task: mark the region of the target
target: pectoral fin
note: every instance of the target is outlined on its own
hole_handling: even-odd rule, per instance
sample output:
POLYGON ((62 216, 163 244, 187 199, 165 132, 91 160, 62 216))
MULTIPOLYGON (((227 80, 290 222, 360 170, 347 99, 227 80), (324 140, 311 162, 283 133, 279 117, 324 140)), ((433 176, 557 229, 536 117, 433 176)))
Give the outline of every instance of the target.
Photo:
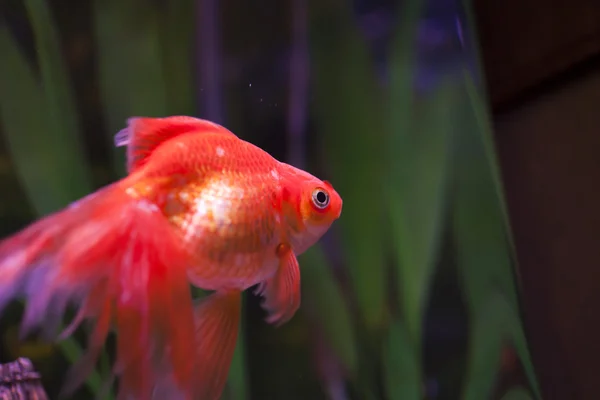
POLYGON ((262 295, 265 299, 263 303, 263 307, 269 314, 266 320, 270 323, 274 324, 278 326, 286 322, 292 318, 300 306, 300 274, 298 261, 291 247, 286 244, 280 244, 277 249, 277 254, 279 258, 279 266, 275 275, 260 284, 257 290, 257 294, 262 295))

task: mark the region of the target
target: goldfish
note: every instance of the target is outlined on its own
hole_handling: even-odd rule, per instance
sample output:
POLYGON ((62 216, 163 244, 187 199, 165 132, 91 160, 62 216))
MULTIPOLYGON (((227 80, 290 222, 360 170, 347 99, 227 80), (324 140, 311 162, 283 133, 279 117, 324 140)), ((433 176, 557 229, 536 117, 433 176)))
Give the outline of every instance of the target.
POLYGON ((125 128, 115 135, 115 145, 126 147, 127 174, 122 178, 25 227, 20 231, 0 241, 0 310, 12 299, 23 299, 26 305, 20 328, 23 335, 38 329, 49 338, 66 339, 84 322, 91 324, 85 353, 72 370, 66 384, 70 391, 79 386, 92 369, 110 332, 116 332, 116 358, 111 371, 119 378, 118 399, 218 399, 224 389, 238 335, 242 292, 252 287, 261 296, 268 323, 278 326, 290 320, 300 307, 300 271, 297 257, 315 244, 341 215, 342 199, 330 183, 274 158, 260 148, 242 139, 224 127, 210 121, 186 116, 169 116, 164 118, 142 117, 129 118, 125 128), (75 306, 77 311, 67 328, 61 328, 67 306, 75 306), (191 286, 213 292, 198 300, 192 298, 191 286))

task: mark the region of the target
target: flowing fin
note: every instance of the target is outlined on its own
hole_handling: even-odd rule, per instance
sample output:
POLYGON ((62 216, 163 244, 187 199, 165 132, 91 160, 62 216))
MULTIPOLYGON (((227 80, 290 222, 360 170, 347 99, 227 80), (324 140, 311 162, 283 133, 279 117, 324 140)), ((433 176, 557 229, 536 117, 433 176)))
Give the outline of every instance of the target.
POLYGON ((145 200, 135 200, 126 194, 117 183, 86 197, 67 208, 42 219, 14 235, 0 242, 0 309, 15 297, 26 297, 26 310, 21 329, 25 333, 37 327, 59 326, 69 302, 82 305, 71 326, 63 332, 63 337, 70 335, 83 319, 95 320, 95 327, 89 338, 88 352, 71 372, 72 383, 67 389, 73 390, 83 382, 97 358, 112 324, 118 333, 116 375, 120 375, 119 398, 149 399, 154 380, 166 366, 170 364, 173 380, 181 390, 190 392, 194 359, 188 354, 195 341, 192 304, 186 269, 189 255, 182 245, 179 236, 155 205, 145 200))
POLYGON ((276 249, 280 260, 278 269, 274 276, 263 282, 257 288, 256 293, 265 297, 263 306, 269 314, 266 321, 278 326, 290 320, 299 308, 301 303, 300 282, 300 274, 298 261, 293 251, 289 245, 282 244, 276 249))
POLYGON ((204 132, 219 133, 236 136, 224 127, 210 121, 186 116, 172 116, 163 118, 139 117, 132 117, 127 120, 127 127, 118 132, 114 138, 116 147, 127 146, 127 166, 129 174, 145 164, 149 155, 162 143, 177 136, 192 132, 204 132))
POLYGON ((190 345, 189 355, 195 362, 193 392, 193 396, 177 388, 167 374, 162 375, 164 379, 157 381, 153 390, 153 399, 158 400, 166 399, 173 400, 218 400, 221 396, 226 383, 237 340, 241 309, 241 291, 218 291, 197 301, 194 310, 195 318, 196 336, 195 353, 190 345))
POLYGON ((196 368, 195 399, 202 400, 215 400, 219 399, 225 386, 237 339, 241 309, 241 293, 237 291, 225 291, 214 293, 200 300, 195 308, 196 332, 196 368))

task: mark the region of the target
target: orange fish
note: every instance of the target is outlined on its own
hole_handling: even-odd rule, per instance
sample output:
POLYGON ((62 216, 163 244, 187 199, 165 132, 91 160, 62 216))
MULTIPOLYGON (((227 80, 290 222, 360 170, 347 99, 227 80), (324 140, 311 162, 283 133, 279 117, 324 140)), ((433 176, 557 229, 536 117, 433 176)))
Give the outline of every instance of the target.
POLYGON ((224 127, 205 120, 182 116, 163 118, 130 118, 127 127, 115 136, 117 146, 127 145, 128 176, 38 221, 0 242, 0 308, 16 297, 27 299, 22 325, 23 334, 39 327, 52 337, 56 334, 68 303, 79 304, 78 314, 60 337, 67 337, 84 320, 95 322, 88 341, 88 349, 70 379, 70 390, 79 386, 93 366, 111 328, 117 333, 117 356, 113 371, 120 378, 119 399, 218 399, 224 388, 237 337, 241 303, 241 292, 257 284, 270 323, 278 325, 289 320, 300 307, 300 274, 297 256, 315 243, 341 214, 342 200, 330 183, 275 159, 259 148, 239 138, 224 127), (189 284, 214 292, 193 305, 189 284))

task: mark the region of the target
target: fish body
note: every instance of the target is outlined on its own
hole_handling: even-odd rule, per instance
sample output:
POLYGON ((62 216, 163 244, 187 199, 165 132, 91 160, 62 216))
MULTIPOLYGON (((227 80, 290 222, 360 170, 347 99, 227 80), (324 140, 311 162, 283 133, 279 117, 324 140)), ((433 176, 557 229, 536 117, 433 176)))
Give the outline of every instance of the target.
POLYGON ((26 297, 27 306, 22 326, 25 332, 39 325, 51 334, 58 325, 68 302, 79 304, 79 314, 60 337, 67 337, 84 319, 94 322, 87 353, 71 378, 71 390, 79 385, 89 371, 111 328, 117 332, 117 359, 114 372, 121 377, 119 398, 149 399, 153 398, 218 399, 223 389, 237 338, 242 291, 258 284, 257 293, 263 296, 268 322, 278 325, 288 321, 300 307, 300 274, 297 256, 314 244, 341 214, 342 200, 330 183, 278 160, 219 125, 196 118, 177 116, 164 118, 131 118, 127 127, 115 136, 116 145, 127 145, 128 176, 38 221, 0 242, 0 307, 15 297, 26 297), (215 292, 193 305, 189 284, 215 292))

